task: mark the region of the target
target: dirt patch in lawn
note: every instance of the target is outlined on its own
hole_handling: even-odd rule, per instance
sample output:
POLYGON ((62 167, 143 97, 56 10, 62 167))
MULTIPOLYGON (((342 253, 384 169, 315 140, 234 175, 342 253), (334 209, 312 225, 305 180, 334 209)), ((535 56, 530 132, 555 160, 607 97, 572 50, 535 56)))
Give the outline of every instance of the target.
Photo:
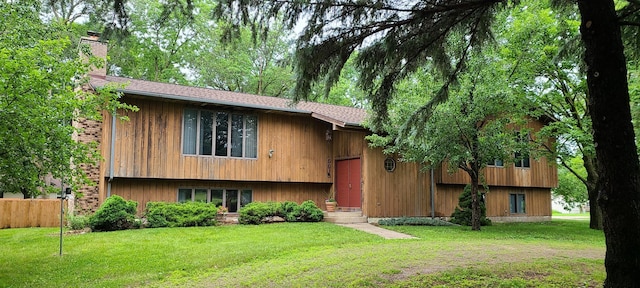
POLYGON ((447 250, 439 251, 435 257, 426 262, 422 265, 416 265, 402 269, 401 273, 386 276, 385 278, 393 282, 404 280, 417 275, 428 274, 459 268, 472 267, 476 265, 502 265, 512 263, 525 263, 543 259, 604 259, 605 255, 605 249, 569 249, 555 248, 531 244, 506 245, 498 244, 488 244, 484 243, 480 245, 467 245, 454 250, 447 250))

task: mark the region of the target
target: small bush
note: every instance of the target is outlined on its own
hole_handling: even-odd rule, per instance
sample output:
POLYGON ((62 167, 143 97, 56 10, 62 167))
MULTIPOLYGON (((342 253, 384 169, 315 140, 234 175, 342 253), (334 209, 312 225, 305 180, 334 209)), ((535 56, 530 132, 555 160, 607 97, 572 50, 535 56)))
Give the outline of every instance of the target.
POLYGON ((96 212, 94 215, 89 218, 89 225, 92 231, 110 231, 130 229, 134 226, 135 216, 137 206, 137 202, 133 201, 128 201, 117 195, 113 195, 106 199, 106 200, 96 212))
POLYGON ((73 230, 81 230, 87 227, 89 227, 89 218, 88 216, 80 215, 75 215, 71 214, 67 216, 68 222, 68 227, 73 230))
POLYGON ((292 222, 296 221, 296 210, 299 209, 299 205, 297 203, 290 201, 285 201, 287 202, 283 202, 280 206, 279 213, 278 217, 279 216, 283 218, 288 222, 292 222))
POLYGON ((181 227, 204 226, 211 226, 217 223, 216 219, 218 208, 212 203, 194 202, 176 203, 154 202, 148 202, 145 211, 145 217, 147 221, 146 226, 150 228, 165 227, 181 227))
MULTIPOLYGON (((466 226, 471 226, 472 216, 472 208, 471 189, 471 185, 466 185, 462 193, 459 198, 459 205, 457 205, 463 209, 456 207, 453 214, 451 216, 450 222, 461 225, 466 226)), ((491 226, 491 220, 486 217, 486 205, 481 201, 479 202, 481 214, 480 217, 480 226, 491 226)), ((482 196, 478 192, 478 200, 482 196)))
POLYGON ((295 208, 295 215, 296 221, 301 222, 318 222, 323 220, 324 215, 321 209, 317 207, 313 201, 307 200, 302 203, 302 204, 295 208))
POLYGON ((378 221, 378 225, 391 226, 404 226, 402 225, 411 226, 451 226, 456 224, 442 220, 438 219, 434 219, 422 217, 404 217, 400 218, 383 219, 378 221))
POLYGON ((281 205, 275 202, 253 202, 248 204, 244 207, 240 209, 238 221, 242 224, 253 224, 255 225, 263 223, 263 218, 271 216, 278 216, 282 214, 281 205))
POLYGON ((244 224, 260 224, 264 223, 265 219, 269 217, 278 216, 283 218, 288 222, 317 222, 322 221, 324 215, 321 209, 318 208, 313 201, 308 200, 299 205, 294 202, 288 201, 283 203, 271 202, 254 202, 250 203, 241 209, 239 213, 239 223, 244 224))

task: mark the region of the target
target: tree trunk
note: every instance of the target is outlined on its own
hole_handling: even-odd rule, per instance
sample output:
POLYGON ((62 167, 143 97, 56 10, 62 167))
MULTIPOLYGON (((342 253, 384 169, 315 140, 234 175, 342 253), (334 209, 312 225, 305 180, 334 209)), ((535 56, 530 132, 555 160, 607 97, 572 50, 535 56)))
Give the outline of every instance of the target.
POLYGON ((602 208, 603 225, 607 248, 605 262, 607 276, 604 287, 636 287, 640 281, 640 215, 640 167, 637 156, 630 111, 628 85, 626 77, 626 64, 620 30, 617 21, 613 0, 579 0, 578 4, 582 18, 580 30, 585 47, 585 61, 587 65, 587 81, 589 92, 589 108, 593 125, 599 180, 599 189, 598 204, 602 208))
POLYGON ((597 202, 598 194, 598 190, 590 191, 589 189, 588 193, 590 210, 589 213, 590 219, 589 228, 597 230, 603 230, 602 210, 597 202))
POLYGON ((477 178, 478 173, 474 173, 477 175, 471 175, 471 188, 472 210, 472 230, 477 231, 481 231, 480 214, 481 214, 478 196, 478 187, 479 181, 478 176, 477 178))
POLYGON ((597 230, 603 230, 602 211, 597 202, 598 195, 600 190, 598 187, 598 182, 597 165, 596 161, 595 156, 583 156, 583 161, 585 169, 587 173, 586 185, 587 189, 590 209, 589 213, 590 217, 590 228, 597 230))

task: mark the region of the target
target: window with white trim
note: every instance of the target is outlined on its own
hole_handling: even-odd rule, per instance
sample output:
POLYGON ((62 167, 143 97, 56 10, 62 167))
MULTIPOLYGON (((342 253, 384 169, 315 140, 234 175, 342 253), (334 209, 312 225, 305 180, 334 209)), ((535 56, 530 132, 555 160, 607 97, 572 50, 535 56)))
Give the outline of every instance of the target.
POLYGON ((189 109, 185 109, 183 119, 183 145, 182 150, 183 154, 227 157, 250 158, 257 158, 257 125, 258 119, 256 115, 244 114, 221 111, 216 111, 189 109))
POLYGON ((181 203, 191 201, 196 201, 208 203, 212 203, 218 207, 222 206, 227 208, 229 212, 234 213, 239 211, 243 207, 252 202, 252 190, 248 189, 233 189, 211 188, 212 189, 204 188, 180 188, 178 190, 177 201, 181 203))

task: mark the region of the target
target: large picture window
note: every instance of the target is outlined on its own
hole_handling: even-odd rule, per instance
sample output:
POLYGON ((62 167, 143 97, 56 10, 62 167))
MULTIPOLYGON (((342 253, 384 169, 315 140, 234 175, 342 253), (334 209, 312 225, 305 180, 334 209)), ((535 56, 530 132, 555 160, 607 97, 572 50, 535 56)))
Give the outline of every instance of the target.
POLYGON ((241 208, 252 202, 252 190, 248 189, 223 189, 215 188, 211 189, 199 188, 179 188, 177 200, 181 203, 191 201, 195 201, 208 203, 212 203, 217 207, 222 206, 227 208, 229 212, 236 213, 241 208))
POLYGON ((193 155, 197 155, 246 158, 257 158, 257 116, 253 115, 224 112, 218 112, 203 110, 187 109, 184 112, 183 125, 183 154, 193 155))
POLYGON ((510 213, 513 214, 524 214, 526 213, 525 206, 526 208, 525 201, 525 194, 510 194, 510 213))

